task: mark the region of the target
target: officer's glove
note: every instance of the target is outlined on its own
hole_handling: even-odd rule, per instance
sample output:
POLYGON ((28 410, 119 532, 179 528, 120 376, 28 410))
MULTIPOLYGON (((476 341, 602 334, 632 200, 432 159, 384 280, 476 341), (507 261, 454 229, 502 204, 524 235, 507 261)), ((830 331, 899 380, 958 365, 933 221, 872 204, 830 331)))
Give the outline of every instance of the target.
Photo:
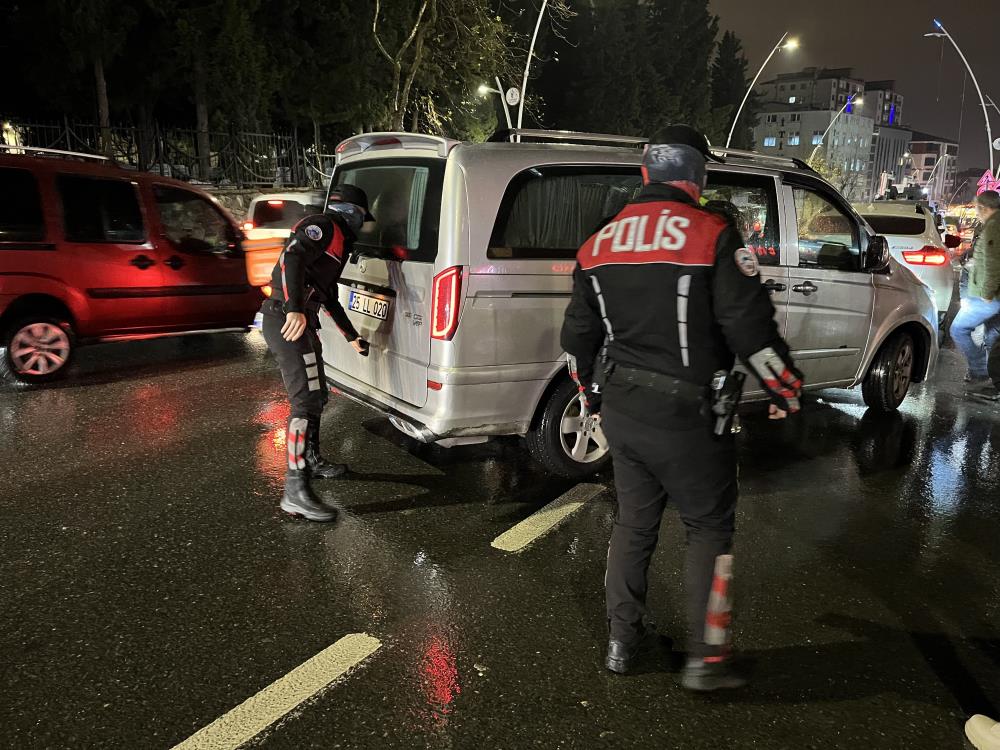
POLYGON ((600 387, 597 383, 592 383, 589 389, 583 395, 585 402, 587 414, 593 416, 600 413, 602 402, 602 393, 600 387))
POLYGON ((801 410, 800 398, 804 378, 789 357, 781 355, 769 346, 750 356, 748 364, 760 380, 764 388, 768 393, 772 402, 779 410, 789 413, 795 413, 801 410))
POLYGON ((362 356, 368 357, 370 346, 369 342, 359 337, 353 341, 350 342, 355 351, 362 356))

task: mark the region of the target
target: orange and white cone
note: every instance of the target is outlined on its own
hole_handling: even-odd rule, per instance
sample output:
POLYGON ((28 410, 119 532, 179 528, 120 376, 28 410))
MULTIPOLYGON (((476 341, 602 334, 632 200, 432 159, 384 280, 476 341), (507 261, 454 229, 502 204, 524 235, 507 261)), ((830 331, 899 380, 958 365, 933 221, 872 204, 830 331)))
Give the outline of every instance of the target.
POLYGON ((720 661, 726 658, 730 649, 731 631, 730 633, 732 603, 730 593, 732 577, 733 558, 732 554, 718 555, 715 562, 714 576, 706 613, 704 641, 707 645, 718 647, 720 656, 712 658, 707 658, 706 661, 720 661))

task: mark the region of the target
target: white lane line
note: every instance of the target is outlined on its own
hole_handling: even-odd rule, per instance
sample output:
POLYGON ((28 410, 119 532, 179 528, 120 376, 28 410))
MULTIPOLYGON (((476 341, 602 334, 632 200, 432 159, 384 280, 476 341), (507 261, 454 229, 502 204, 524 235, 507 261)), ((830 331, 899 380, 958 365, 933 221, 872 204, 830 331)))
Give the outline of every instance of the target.
POLYGON ((575 487, 499 536, 490 544, 493 548, 508 552, 520 552, 529 544, 550 531, 570 515, 581 508, 584 504, 604 491, 604 486, 591 484, 580 484, 575 487))
POLYGON ((342 638, 176 746, 172 750, 233 750, 252 738, 368 658, 382 646, 380 641, 364 633, 354 633, 342 638))

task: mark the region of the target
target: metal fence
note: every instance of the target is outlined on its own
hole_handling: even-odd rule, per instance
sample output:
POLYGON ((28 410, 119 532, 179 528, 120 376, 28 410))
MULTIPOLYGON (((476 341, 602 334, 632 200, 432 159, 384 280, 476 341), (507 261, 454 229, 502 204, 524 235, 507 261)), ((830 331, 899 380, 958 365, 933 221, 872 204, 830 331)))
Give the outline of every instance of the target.
MULTIPOLYGON (((113 125, 107 134, 110 155, 123 167, 153 172, 178 179, 205 183, 221 187, 283 187, 315 185, 319 183, 317 161, 300 148, 295 133, 208 132, 200 134, 194 129, 168 128, 154 123, 147 126, 113 125), (199 142, 208 145, 199 154, 199 142)), ((12 118, 3 118, 2 140, 9 144, 102 154, 102 129, 94 123, 72 122, 66 118, 61 122, 30 122, 12 118)))

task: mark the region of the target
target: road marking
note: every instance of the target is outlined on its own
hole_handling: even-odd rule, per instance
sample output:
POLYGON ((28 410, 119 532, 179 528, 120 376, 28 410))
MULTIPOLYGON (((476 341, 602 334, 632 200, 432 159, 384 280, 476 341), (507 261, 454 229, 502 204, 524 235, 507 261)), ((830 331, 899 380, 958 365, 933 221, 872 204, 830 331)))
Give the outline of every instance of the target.
POLYGON ((529 544, 553 529, 570 515, 581 508, 584 504, 604 491, 604 486, 591 484, 580 484, 575 487, 499 536, 490 544, 493 548, 508 552, 520 552, 529 544))
POLYGON ((342 638, 176 746, 172 750, 233 750, 248 741, 375 653, 382 645, 380 641, 364 633, 354 633, 342 638))

